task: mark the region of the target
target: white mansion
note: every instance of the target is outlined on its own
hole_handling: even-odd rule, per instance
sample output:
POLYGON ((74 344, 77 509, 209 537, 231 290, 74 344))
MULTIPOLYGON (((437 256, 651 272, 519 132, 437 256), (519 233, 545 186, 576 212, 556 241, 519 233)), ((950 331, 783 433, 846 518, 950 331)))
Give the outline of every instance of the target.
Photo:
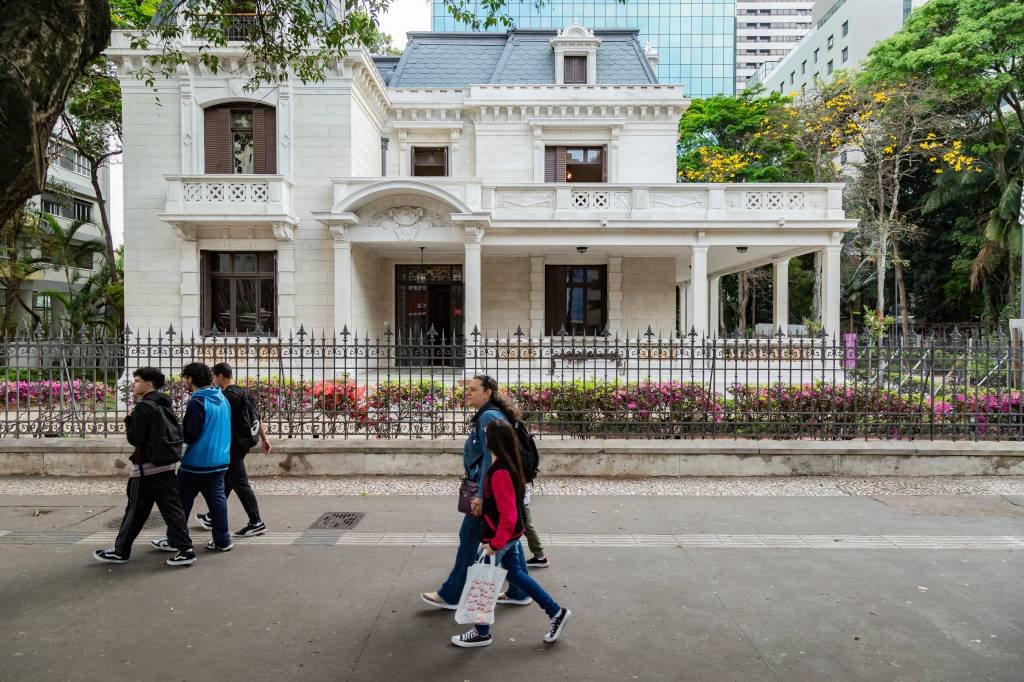
POLYGON ((132 76, 143 58, 118 34, 110 53, 120 66, 124 103, 124 171, 127 323, 134 329, 174 328, 188 334, 290 334, 299 328, 416 334, 430 329, 459 340, 478 328, 486 337, 520 329, 534 338, 560 333, 637 335, 648 327, 667 336, 679 330, 717 335, 721 276, 775 263, 775 325, 789 323, 787 269, 790 257, 822 251, 823 324, 829 333, 839 332, 840 238, 856 224, 842 212, 842 184, 681 184, 676 182, 677 123, 688 103, 680 86, 658 85, 650 64, 658 54, 639 45, 634 30, 592 31, 574 24, 561 31, 515 30, 507 34, 413 33, 402 57, 376 57, 354 50, 319 83, 289 82, 250 93, 243 89, 240 46, 220 49, 223 70, 212 74, 197 60, 157 83, 158 94, 132 76))

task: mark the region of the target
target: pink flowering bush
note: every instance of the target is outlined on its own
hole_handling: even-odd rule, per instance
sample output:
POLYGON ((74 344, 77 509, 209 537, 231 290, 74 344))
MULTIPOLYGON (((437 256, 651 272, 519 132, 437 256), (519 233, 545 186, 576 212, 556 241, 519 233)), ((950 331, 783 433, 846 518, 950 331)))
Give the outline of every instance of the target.
POLYGON ((697 433, 711 433, 713 425, 723 422, 724 411, 715 394, 698 385, 674 381, 626 383, 580 382, 544 385, 520 384, 509 388, 509 397, 523 410, 525 418, 531 423, 541 423, 543 430, 580 435, 641 435, 668 436, 697 433))
POLYGON ((106 384, 76 379, 70 381, 38 380, 0 381, 0 394, 7 408, 58 408, 63 404, 68 407, 75 405, 91 408, 103 407, 113 399, 114 390, 106 384))
POLYGON ((1024 437, 1024 404, 1019 391, 1007 391, 998 393, 956 394, 947 400, 937 401, 933 404, 933 410, 947 432, 951 427, 981 438, 1020 440, 1024 437))
POLYGON ((727 418, 737 435, 784 437, 806 436, 832 438, 875 436, 889 438, 901 438, 920 434, 930 422, 929 404, 920 396, 905 395, 871 386, 848 386, 818 383, 795 386, 780 384, 764 387, 736 384, 731 387, 732 400, 727 402, 727 418))

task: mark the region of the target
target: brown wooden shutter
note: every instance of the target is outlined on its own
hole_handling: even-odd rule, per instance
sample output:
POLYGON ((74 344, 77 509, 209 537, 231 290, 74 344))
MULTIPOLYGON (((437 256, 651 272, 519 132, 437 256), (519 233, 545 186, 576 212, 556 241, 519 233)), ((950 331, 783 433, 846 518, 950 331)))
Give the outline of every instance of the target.
POLYGON ((204 147, 205 173, 214 174, 231 173, 233 169, 231 148, 230 129, 230 110, 225 107, 212 107, 204 110, 204 147))
POLYGON ((267 141, 266 108, 262 107, 254 107, 253 112, 253 173, 258 174, 267 174, 267 141))
POLYGON ((555 172, 556 178, 556 182, 562 183, 566 182, 566 147, 560 146, 556 148, 556 168, 555 172))
POLYGON ((565 322, 564 315, 566 304, 566 266, 548 265, 545 269, 545 335, 556 335, 565 322))
POLYGON ((608 151, 608 145, 604 145, 602 148, 601 161, 601 182, 606 183, 608 182, 608 166, 609 162, 608 151))
POLYGON ((556 148, 548 146, 545 149, 544 181, 551 183, 556 182, 556 148))

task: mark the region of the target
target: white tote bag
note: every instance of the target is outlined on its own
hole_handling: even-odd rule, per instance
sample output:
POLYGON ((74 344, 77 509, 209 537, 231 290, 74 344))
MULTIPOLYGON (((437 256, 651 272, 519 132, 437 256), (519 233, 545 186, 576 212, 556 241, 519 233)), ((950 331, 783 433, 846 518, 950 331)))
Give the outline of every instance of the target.
POLYGON ((498 562, 498 556, 490 557, 490 563, 484 555, 480 560, 468 568, 466 582, 455 615, 455 622, 461 624, 494 624, 494 613, 498 597, 507 572, 498 562))

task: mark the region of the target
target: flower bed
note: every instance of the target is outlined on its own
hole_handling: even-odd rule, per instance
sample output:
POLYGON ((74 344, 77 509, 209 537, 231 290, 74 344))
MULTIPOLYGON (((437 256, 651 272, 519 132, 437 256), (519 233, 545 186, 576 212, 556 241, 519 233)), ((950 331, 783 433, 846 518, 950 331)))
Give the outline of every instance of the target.
MULTIPOLYGON (((698 384, 674 381, 621 383, 576 381, 565 383, 514 384, 507 387, 507 396, 521 408, 531 428, 543 434, 594 438, 598 437, 667 438, 690 437, 810 438, 829 439, 870 438, 894 439, 918 437, 1024 440, 1024 404, 1020 392, 996 389, 931 398, 926 394, 907 394, 870 385, 847 386, 826 384, 751 386, 736 384, 717 394, 698 384)), ((464 406, 464 388, 427 379, 411 382, 389 382, 367 387, 348 380, 297 383, 268 378, 239 382, 249 389, 271 434, 391 438, 403 436, 460 437, 472 412, 464 406)), ((112 386, 77 379, 69 381, 0 381, 8 421, 21 419, 13 410, 28 410, 40 414, 56 414, 73 407, 96 419, 117 418, 132 402, 126 385, 112 386)), ((172 379, 165 388, 179 414, 184 410, 188 395, 180 379, 172 379)))
POLYGON ((92 409, 105 408, 113 402, 114 390, 106 384, 75 379, 71 381, 61 381, 39 380, 0 381, 0 394, 7 408, 45 408, 75 405, 92 409))

